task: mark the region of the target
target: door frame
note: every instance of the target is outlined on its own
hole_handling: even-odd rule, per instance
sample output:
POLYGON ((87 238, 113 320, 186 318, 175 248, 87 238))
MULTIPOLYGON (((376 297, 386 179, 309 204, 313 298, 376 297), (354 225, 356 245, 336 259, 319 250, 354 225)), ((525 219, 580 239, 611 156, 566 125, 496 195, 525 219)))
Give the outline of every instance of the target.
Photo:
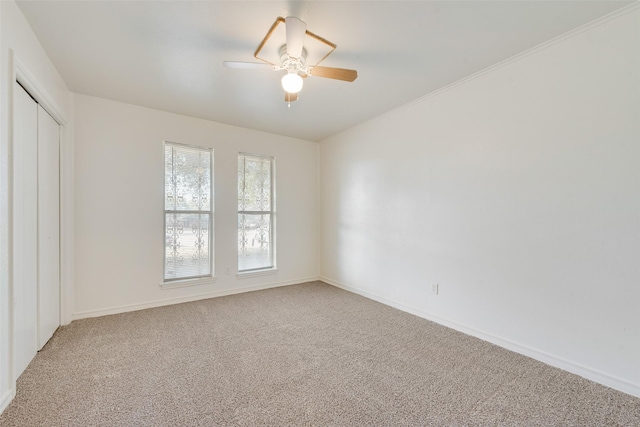
MULTIPOLYGON (((60 219, 60 325, 66 325, 71 322, 73 310, 74 233, 73 220, 74 195, 73 162, 73 134, 69 119, 54 99, 28 68, 17 56, 13 50, 9 49, 9 55, 10 73, 7 94, 9 110, 8 123, 9 144, 8 151, 9 174, 8 215, 8 239, 7 244, 9 248, 13 248, 13 199, 12 188, 13 176, 15 172, 12 168, 14 139, 13 125, 14 119, 14 82, 18 82, 51 116, 59 124, 60 134, 60 219)), ((15 396, 14 359, 15 342, 14 333, 13 255, 9 249, 8 308, 8 334, 9 348, 0 358, 6 357, 9 363, 5 372, 9 375, 9 382, 12 386, 12 397, 15 396)))

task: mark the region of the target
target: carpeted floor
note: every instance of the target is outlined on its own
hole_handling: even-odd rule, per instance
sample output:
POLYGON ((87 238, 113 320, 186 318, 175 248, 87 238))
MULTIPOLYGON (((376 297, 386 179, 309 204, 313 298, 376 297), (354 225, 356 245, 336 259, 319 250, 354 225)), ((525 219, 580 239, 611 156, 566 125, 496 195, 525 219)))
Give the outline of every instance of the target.
POLYGON ((640 400, 455 331, 319 282, 304 284, 80 321, 60 329, 18 380, 18 395, 0 418, 0 426, 308 426, 470 426, 475 425, 538 426, 640 426, 640 400))

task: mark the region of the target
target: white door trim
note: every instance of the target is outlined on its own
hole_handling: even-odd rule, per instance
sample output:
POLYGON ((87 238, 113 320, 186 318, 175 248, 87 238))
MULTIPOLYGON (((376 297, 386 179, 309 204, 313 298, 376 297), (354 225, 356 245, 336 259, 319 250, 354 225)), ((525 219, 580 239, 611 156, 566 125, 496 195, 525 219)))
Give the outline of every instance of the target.
POLYGON ((53 118, 60 126, 60 273, 60 281, 61 285, 60 294, 60 324, 65 325, 71 323, 73 311, 74 269, 73 265, 74 255, 74 235, 73 218, 74 196, 73 161, 73 133, 68 119, 61 108, 11 49, 10 56, 13 60, 14 80, 19 82, 53 118))
MULTIPOLYGON (((13 121, 14 81, 19 82, 55 120, 60 126, 60 263, 61 301, 60 299, 61 326, 71 323, 73 308, 73 273, 74 237, 73 218, 74 196, 73 169, 73 134, 69 119, 53 98, 17 56, 13 50, 8 50, 10 70, 8 89, 6 93, 9 119, 7 124, 8 144, 8 163, 12 166, 13 136, 13 121)), ((8 323, 7 327, 9 346, 0 358, 6 357, 9 365, 1 367, 9 376, 8 380, 12 386, 9 400, 2 402, 4 407, 15 394, 14 362, 13 357, 14 348, 13 295, 13 276, 12 271, 13 257, 10 251, 8 257, 9 268, 8 281, 8 323)), ((11 214, 13 210, 11 190, 9 190, 8 199, 8 239, 7 246, 12 249, 13 241, 13 219, 11 214)), ((8 187, 11 189, 14 171, 10 169, 8 187)))

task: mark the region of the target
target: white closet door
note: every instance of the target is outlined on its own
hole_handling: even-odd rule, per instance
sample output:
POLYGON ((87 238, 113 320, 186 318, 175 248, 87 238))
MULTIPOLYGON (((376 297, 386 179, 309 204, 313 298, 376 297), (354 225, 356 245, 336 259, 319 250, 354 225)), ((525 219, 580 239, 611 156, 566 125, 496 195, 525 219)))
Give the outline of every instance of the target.
POLYGON ((38 257, 38 202, 37 197, 38 173, 37 168, 38 144, 37 133, 38 105, 21 86, 15 83, 14 92, 14 114, 13 179, 13 280, 14 302, 14 370, 15 378, 19 377, 35 355, 38 349, 37 263, 38 257))
POLYGON ((38 325, 38 334, 39 350, 43 347, 60 325, 60 272, 59 197, 59 125, 42 107, 38 105, 38 246, 38 304, 39 308, 38 325))

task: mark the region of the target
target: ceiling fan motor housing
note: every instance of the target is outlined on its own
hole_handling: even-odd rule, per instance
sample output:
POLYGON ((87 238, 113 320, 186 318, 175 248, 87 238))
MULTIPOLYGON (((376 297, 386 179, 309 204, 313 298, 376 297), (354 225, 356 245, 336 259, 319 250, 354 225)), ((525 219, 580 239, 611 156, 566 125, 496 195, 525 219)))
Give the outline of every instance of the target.
POLYGON ((304 67, 306 59, 307 52, 304 47, 301 52, 300 58, 291 58, 287 52, 287 45, 285 44, 281 46, 279 53, 280 53, 280 59, 282 64, 282 68, 290 72, 296 72, 305 75, 307 74, 304 67))

